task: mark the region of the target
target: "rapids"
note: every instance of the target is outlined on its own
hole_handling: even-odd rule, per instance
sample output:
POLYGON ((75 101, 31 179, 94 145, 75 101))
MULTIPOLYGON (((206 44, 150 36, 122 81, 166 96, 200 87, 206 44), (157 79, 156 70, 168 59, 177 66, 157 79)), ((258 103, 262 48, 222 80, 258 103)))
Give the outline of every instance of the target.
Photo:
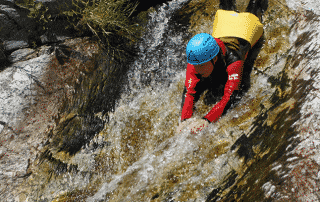
MULTIPOLYGON (((179 134, 175 134, 174 130, 178 123, 182 88, 185 77, 185 43, 181 40, 184 33, 178 34, 170 30, 168 24, 170 17, 166 17, 173 7, 164 5, 153 16, 148 25, 148 31, 140 47, 141 52, 129 77, 130 93, 123 94, 105 132, 107 140, 114 140, 121 168, 117 168, 120 172, 103 184, 97 193, 87 199, 87 201, 103 200, 114 201, 230 201, 234 199, 247 201, 280 200, 319 200, 317 185, 319 186, 317 179, 319 169, 316 156, 311 157, 307 164, 305 157, 298 160, 295 156, 304 145, 308 145, 310 152, 314 152, 317 136, 316 132, 318 104, 316 93, 311 91, 317 87, 317 35, 312 27, 317 27, 317 17, 308 10, 298 10, 306 16, 299 21, 300 13, 293 15, 294 11, 289 10, 287 15, 277 16, 274 6, 276 2, 270 1, 270 10, 265 17, 265 39, 258 57, 253 51, 246 66, 252 66, 250 84, 244 83, 241 97, 217 123, 210 125, 208 129, 195 136, 186 130, 179 134), (303 129, 311 125, 315 136, 304 141, 303 129), (274 38, 279 35, 284 45, 280 45, 274 38), (303 174, 301 174, 302 165, 307 165, 303 174), (304 186, 300 180, 311 184, 304 186), (273 22, 278 22, 278 27, 274 27, 273 22), (307 71, 305 65, 312 64, 307 71), (271 14, 278 19, 270 19, 271 14), (290 28, 281 30, 285 25, 290 28), (256 56, 258 61, 253 65, 256 56), (306 175, 309 171, 312 175, 306 175)), ((210 108, 198 104, 199 111, 204 112, 210 108)), ((201 113, 195 115, 200 117, 201 113)))

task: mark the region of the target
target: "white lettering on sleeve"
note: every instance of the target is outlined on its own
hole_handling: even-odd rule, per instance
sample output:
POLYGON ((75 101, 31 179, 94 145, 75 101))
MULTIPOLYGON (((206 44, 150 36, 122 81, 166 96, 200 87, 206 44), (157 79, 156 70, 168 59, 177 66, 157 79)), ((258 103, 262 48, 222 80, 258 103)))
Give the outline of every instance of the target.
POLYGON ((188 89, 189 88, 191 87, 192 80, 191 77, 188 81, 189 85, 188 89))
POLYGON ((229 75, 229 80, 238 80, 239 79, 238 76, 240 75, 236 74, 231 74, 233 75, 229 75))

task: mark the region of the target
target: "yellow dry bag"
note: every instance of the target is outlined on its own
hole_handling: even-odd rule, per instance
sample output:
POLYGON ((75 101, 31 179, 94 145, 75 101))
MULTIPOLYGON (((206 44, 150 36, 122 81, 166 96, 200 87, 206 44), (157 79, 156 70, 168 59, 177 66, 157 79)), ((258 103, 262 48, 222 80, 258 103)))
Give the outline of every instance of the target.
POLYGON ((216 11, 215 19, 213 25, 213 31, 212 36, 216 38, 225 37, 238 37, 246 40, 251 44, 251 48, 259 39, 263 33, 263 26, 259 20, 254 14, 246 12, 239 13, 232 11, 220 10, 220 9, 216 11))

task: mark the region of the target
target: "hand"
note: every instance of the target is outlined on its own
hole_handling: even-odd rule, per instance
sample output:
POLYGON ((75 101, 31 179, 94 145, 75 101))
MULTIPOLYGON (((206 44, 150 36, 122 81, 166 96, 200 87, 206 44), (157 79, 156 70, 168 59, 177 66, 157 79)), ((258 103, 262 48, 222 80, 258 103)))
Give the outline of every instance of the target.
POLYGON ((195 118, 190 118, 180 123, 176 130, 176 133, 180 133, 186 126, 191 125, 189 124, 196 120, 195 118))
POLYGON ((203 119, 197 119, 191 123, 188 127, 190 128, 192 133, 195 134, 202 130, 203 129, 208 127, 209 123, 207 120, 203 119))
POLYGON ((181 122, 177 128, 176 133, 180 133, 185 127, 189 127, 187 128, 192 130, 190 131, 195 134, 196 133, 207 127, 209 124, 209 122, 204 119, 195 118, 191 118, 189 119, 188 119, 183 122, 181 122))

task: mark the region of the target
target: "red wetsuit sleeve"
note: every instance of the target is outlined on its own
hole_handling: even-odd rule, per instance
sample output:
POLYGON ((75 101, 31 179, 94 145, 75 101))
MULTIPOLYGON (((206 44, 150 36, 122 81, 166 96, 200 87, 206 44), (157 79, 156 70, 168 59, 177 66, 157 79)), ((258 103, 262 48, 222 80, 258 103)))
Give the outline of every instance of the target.
POLYGON ((228 80, 225 85, 224 94, 220 102, 215 105, 212 109, 204 118, 211 122, 216 122, 221 116, 223 112, 225 107, 230 99, 230 97, 232 94, 234 90, 239 90, 239 85, 241 81, 242 75, 243 65, 243 61, 236 61, 228 66, 227 68, 228 76, 228 80))
POLYGON ((185 101, 182 110, 181 119, 182 121, 186 119, 191 118, 193 113, 194 100, 194 96, 196 92, 195 90, 196 84, 201 80, 196 77, 196 72, 194 66, 190 64, 188 64, 187 67, 185 84, 187 91, 185 95, 185 101))

